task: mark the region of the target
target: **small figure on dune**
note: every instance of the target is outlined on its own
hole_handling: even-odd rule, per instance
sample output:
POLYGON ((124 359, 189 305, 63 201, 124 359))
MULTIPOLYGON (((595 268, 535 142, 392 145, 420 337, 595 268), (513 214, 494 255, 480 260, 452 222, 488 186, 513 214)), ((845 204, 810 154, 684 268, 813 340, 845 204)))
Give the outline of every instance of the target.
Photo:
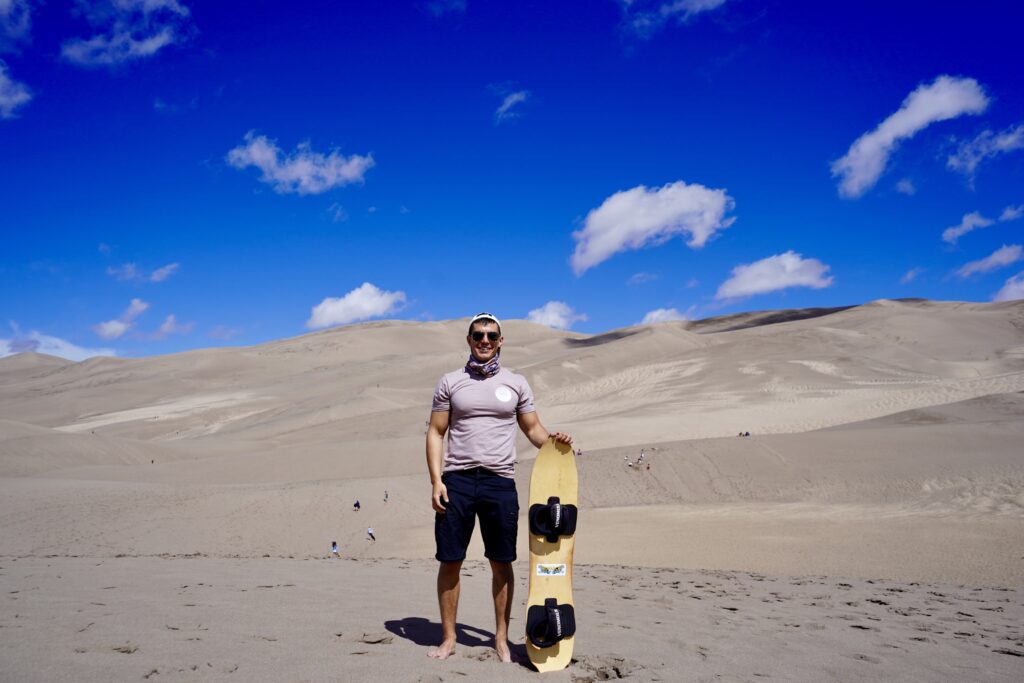
POLYGON ((384 503, 386 504, 388 501, 389 495, 387 490, 385 490, 384 493, 384 503))
POLYGON ((367 535, 370 540, 374 542, 376 541, 376 540, 373 527, 368 527, 367 530, 367 535))
POLYGON ((353 511, 357 511, 358 512, 361 508, 361 506, 359 500, 357 499, 354 504, 353 507, 353 511))
POLYGON ((334 556, 338 556, 339 552, 338 548, 337 543, 336 541, 332 541, 331 547, 331 551, 334 556))

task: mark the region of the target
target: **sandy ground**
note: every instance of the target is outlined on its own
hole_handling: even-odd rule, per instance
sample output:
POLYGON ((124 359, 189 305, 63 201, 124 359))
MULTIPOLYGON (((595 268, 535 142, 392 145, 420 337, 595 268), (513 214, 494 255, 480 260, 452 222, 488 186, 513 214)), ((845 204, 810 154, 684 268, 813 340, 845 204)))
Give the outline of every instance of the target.
MULTIPOLYGON (((850 308, 762 312, 625 329, 592 337, 508 321, 503 362, 531 381, 544 424, 573 434, 581 449, 576 601, 581 615, 576 662, 552 680, 1022 680, 1024 556, 1024 303, 881 301, 850 308)), ((536 677, 524 665, 502 666, 488 654, 493 624, 480 542, 471 545, 460 614, 461 652, 453 661, 433 662, 423 655, 438 638, 429 493, 423 458, 424 423, 436 378, 464 362, 465 321, 369 323, 246 348, 206 350, 146 359, 93 359, 79 364, 29 353, 0 360, 0 680, 163 680, 184 678, 266 680, 524 680, 536 677), (328 558, 330 541, 338 541, 343 560, 328 558)), ((518 484, 525 503, 533 449, 521 440, 518 484)), ((522 558, 512 632, 521 634, 525 576, 522 558)), ((520 558, 528 556, 521 522, 520 558)))
MULTIPOLYGON (((521 662, 502 666, 492 655, 493 616, 488 606, 489 575, 481 561, 466 564, 457 654, 445 663, 427 659, 425 651, 441 634, 431 585, 436 566, 428 561, 183 558, 0 558, 4 590, 0 645, 4 681, 114 680, 431 681, 528 681, 539 676, 521 662)), ((579 568, 575 583, 579 628, 574 661, 566 671, 544 675, 544 680, 577 682, 621 679, 637 681, 855 680, 948 681, 1019 680, 1024 659, 1024 596, 1018 588, 972 588, 953 585, 808 576, 782 578, 753 573, 673 569, 643 570, 628 566, 588 565, 579 568)), ((520 571, 513 629, 521 625, 526 586, 520 571)), ((520 661, 526 658, 521 637, 512 648, 520 661)))

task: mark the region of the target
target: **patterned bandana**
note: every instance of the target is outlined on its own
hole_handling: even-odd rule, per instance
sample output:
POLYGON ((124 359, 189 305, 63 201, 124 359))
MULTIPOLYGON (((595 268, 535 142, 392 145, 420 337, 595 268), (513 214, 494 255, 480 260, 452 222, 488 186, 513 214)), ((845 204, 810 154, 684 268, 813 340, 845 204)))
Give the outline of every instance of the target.
POLYGON ((490 361, 483 363, 477 360, 471 352, 465 367, 469 372, 478 374, 487 377, 491 377, 497 374, 500 369, 500 350, 490 361))

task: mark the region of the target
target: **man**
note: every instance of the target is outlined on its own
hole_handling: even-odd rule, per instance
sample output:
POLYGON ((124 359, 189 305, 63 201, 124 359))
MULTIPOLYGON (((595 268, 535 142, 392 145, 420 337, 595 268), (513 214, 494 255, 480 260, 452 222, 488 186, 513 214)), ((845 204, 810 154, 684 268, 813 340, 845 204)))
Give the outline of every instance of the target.
POLYGON ((539 448, 551 437, 571 445, 571 436, 558 432, 549 434, 539 420, 533 401, 533 392, 524 378, 500 367, 500 350, 503 343, 500 322, 493 314, 481 313, 471 319, 467 336, 470 353, 466 366, 442 376, 435 391, 426 441, 426 459, 432 486, 432 505, 435 512, 436 559, 440 562, 437 585, 443 635, 442 644, 427 655, 444 660, 455 651, 460 572, 477 516, 480 520, 481 534, 492 573, 492 594, 495 612, 495 649, 502 662, 511 662, 508 632, 514 585, 512 564, 515 560, 519 508, 514 476, 516 458, 515 441, 517 424, 533 445, 539 448), (448 434, 448 448, 445 454, 444 437, 448 434))

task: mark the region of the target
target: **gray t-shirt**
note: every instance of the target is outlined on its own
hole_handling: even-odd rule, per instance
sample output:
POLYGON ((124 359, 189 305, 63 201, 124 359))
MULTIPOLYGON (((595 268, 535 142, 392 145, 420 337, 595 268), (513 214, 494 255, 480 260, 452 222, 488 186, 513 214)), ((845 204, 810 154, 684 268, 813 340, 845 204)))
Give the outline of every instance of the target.
POLYGON ((517 458, 515 445, 518 414, 535 412, 533 393, 525 378, 502 368, 494 376, 485 378, 462 368, 442 376, 434 393, 432 408, 434 412, 450 411, 448 446, 444 461, 444 472, 482 466, 502 476, 513 478, 517 458))

